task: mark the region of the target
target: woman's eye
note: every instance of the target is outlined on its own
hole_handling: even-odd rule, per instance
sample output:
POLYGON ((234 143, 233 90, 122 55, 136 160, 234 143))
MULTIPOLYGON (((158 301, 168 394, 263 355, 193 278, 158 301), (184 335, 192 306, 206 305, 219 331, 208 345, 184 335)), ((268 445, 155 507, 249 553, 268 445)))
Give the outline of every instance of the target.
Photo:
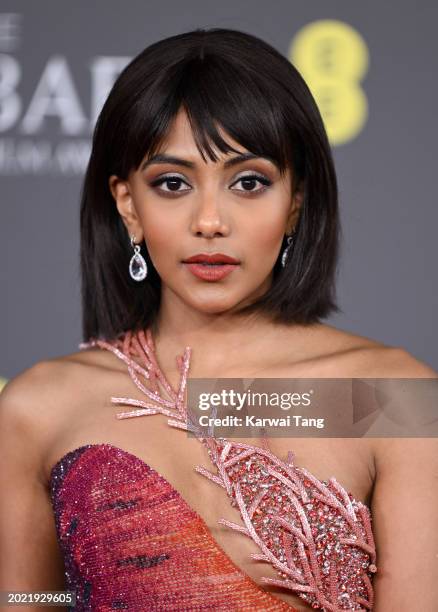
MULTIPOLYGON (((234 189, 243 193, 257 193, 265 191, 272 183, 268 178, 262 175, 254 174, 241 176, 233 185, 241 184, 242 188, 234 189), (261 188, 256 189, 257 183, 262 184, 261 188)), ((180 193, 191 190, 191 188, 181 177, 175 176, 165 176, 157 179, 150 184, 154 188, 159 188, 160 191, 167 193, 180 193), (180 188, 184 185, 188 188, 180 188)))
POLYGON ((236 190, 239 191, 251 193, 255 193, 265 191, 272 183, 269 179, 261 175, 254 174, 252 175, 245 175, 238 179, 234 185, 241 183, 243 188, 236 190), (264 186, 258 189, 254 189, 254 188, 258 182, 264 186))
POLYGON ((178 189, 183 184, 187 185, 183 179, 179 177, 175 176, 168 176, 166 177, 162 177, 151 183, 151 187, 158 187, 162 185, 166 184, 168 188, 166 189, 161 189, 162 191, 169 192, 179 192, 191 190, 189 186, 188 189, 178 189))

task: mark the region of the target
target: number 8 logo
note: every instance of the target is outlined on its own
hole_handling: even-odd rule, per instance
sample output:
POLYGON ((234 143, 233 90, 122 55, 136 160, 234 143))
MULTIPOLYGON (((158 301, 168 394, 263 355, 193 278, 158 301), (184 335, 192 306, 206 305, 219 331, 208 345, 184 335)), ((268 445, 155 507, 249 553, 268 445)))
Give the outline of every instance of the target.
POLYGON ((361 85, 369 64, 369 55, 367 46, 361 35, 353 28, 344 22, 333 20, 319 20, 306 25, 294 36, 289 49, 289 58, 305 79, 316 101, 324 121, 328 136, 332 145, 343 144, 355 138, 363 128, 368 116, 368 102, 361 85))

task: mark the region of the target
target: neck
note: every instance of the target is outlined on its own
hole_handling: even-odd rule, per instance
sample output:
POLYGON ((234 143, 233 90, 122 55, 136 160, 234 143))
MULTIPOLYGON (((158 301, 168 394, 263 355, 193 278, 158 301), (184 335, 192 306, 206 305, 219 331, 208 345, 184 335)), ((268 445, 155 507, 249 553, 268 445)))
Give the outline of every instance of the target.
POLYGON ((186 346, 191 346, 193 365, 204 372, 214 372, 228 370, 238 367, 243 363, 268 363, 274 360, 280 346, 286 351, 288 345, 298 350, 308 336, 308 327, 301 325, 276 323, 258 313, 244 316, 240 315, 200 313, 185 310, 162 307, 156 322, 151 330, 160 362, 174 368, 176 354, 182 354, 186 346))

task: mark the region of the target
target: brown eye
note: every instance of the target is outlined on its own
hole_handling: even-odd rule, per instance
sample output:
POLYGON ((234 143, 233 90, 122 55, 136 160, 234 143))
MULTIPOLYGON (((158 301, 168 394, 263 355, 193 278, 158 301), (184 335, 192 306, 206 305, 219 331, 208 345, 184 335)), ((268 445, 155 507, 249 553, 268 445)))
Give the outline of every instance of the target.
POLYGON ((241 177, 236 181, 235 185, 241 182, 243 189, 236 189, 239 191, 250 193, 256 193, 265 191, 272 183, 268 178, 262 175, 254 174, 249 175, 245 175, 241 177), (254 189, 254 188, 258 182, 264 186, 258 189, 254 189))
POLYGON ((177 192, 181 193, 181 192, 190 190, 190 186, 188 189, 180 189, 179 187, 183 184, 188 185, 181 177, 175 176, 164 176, 151 183, 151 186, 155 188, 160 186, 166 184, 168 188, 166 189, 162 189, 160 190, 168 193, 171 192, 177 192))

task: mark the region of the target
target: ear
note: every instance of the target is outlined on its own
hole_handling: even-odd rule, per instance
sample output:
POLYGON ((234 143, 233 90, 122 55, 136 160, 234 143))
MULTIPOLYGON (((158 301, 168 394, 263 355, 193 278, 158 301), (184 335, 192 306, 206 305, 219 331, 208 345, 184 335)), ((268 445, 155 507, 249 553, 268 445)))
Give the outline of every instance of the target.
POLYGON ((304 199, 304 184, 302 181, 295 189, 293 193, 292 201, 291 206, 289 210, 286 229, 286 234, 291 234, 298 221, 299 216, 300 212, 304 199))
POLYGON ((116 204, 119 213, 130 236, 134 234, 136 243, 140 243, 144 239, 144 235, 142 226, 134 205, 128 181, 121 179, 115 175, 111 175, 109 179, 109 187, 116 204))

